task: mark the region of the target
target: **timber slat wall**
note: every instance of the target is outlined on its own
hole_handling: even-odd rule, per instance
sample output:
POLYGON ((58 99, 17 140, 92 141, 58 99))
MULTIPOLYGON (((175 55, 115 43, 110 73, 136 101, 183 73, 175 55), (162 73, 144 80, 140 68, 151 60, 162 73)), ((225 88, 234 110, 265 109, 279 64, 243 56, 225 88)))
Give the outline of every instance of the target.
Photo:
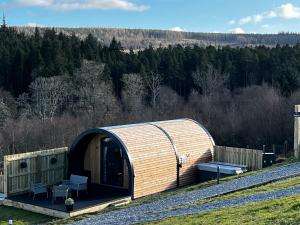
POLYGON ((214 143, 207 131, 198 124, 191 120, 187 119, 180 119, 180 120, 153 122, 131 126, 112 127, 109 131, 113 133, 119 137, 127 148, 132 161, 135 175, 134 180, 134 189, 133 198, 137 198, 177 187, 177 163, 176 152, 179 157, 184 157, 186 161, 179 170, 179 185, 181 186, 193 183, 197 178, 197 163, 211 161, 213 152, 214 143))
POLYGON ((67 148, 58 148, 56 149, 52 149, 40 151, 17 154, 4 156, 4 190, 5 194, 10 195, 18 193, 27 192, 30 188, 31 184, 34 183, 41 182, 46 185, 52 185, 59 182, 65 178, 66 171, 67 155, 67 148), (26 162, 27 166, 26 168, 21 168, 21 163, 26 162), (56 158, 56 163, 51 163, 52 158, 56 158))
POLYGON ((249 170, 257 170, 262 169, 262 150, 250 149, 242 148, 238 148, 222 146, 215 146, 214 149, 214 161, 226 162, 231 163, 238 164, 247 165, 249 170))
POLYGON ((154 126, 146 124, 142 126, 123 128, 110 130, 120 137, 126 146, 128 150, 134 166, 135 177, 134 180, 134 198, 136 198, 170 189, 176 187, 176 157, 172 146, 170 142, 163 132, 154 126))
POLYGON ((207 162, 212 160, 213 148, 214 144, 205 130, 196 123, 190 120, 183 120, 179 123, 167 121, 157 122, 155 124, 164 129, 170 136, 173 141, 176 148, 179 156, 183 156, 187 159, 180 169, 179 180, 179 185, 184 186, 192 183, 196 181, 198 177, 197 174, 197 164, 203 162, 207 162))

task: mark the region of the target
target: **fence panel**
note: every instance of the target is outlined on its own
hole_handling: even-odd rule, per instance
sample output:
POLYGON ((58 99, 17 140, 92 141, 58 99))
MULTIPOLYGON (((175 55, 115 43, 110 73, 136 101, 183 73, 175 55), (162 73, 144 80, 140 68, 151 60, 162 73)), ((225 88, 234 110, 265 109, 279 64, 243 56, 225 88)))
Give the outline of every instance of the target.
POLYGON ((31 183, 41 182, 46 185, 52 185, 60 181, 65 178, 66 172, 66 167, 67 159, 66 161, 67 148, 59 148, 53 149, 26 153, 4 156, 4 185, 5 193, 9 195, 29 191, 31 183))
POLYGON ((247 165, 249 170, 257 170, 262 168, 262 150, 250 149, 242 148, 238 148, 223 146, 215 146, 214 151, 214 160, 216 161, 232 163, 237 164, 247 165))
POLYGON ((0 193, 3 193, 4 191, 4 177, 1 171, 0 174, 0 193))

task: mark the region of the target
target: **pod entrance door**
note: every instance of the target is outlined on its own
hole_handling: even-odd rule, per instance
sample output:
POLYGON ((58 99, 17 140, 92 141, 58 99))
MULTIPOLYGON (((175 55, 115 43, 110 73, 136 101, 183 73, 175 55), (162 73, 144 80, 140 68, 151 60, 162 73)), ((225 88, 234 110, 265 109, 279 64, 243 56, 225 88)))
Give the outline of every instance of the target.
POLYGON ((123 170, 124 164, 123 166, 124 161, 123 157, 122 150, 119 146, 110 139, 105 138, 107 139, 102 140, 101 147, 101 179, 101 183, 107 185, 121 187, 123 186, 123 170))

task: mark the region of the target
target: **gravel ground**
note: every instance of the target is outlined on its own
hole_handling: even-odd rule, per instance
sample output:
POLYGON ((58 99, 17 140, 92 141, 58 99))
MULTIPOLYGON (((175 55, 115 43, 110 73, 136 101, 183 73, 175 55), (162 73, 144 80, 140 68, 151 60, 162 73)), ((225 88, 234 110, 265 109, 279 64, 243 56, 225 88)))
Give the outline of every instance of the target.
MULTIPOLYGON (((130 220, 126 220, 127 223, 113 220, 115 219, 110 220, 104 223, 101 222, 101 224, 106 224, 108 222, 107 224, 115 224, 113 225, 122 224, 132 224, 145 222, 150 221, 160 220, 165 218, 183 215, 197 214, 198 213, 230 207, 242 205, 249 203, 253 203, 263 201, 285 197, 298 194, 300 193, 300 186, 295 186, 295 187, 264 193, 253 195, 246 196, 223 201, 213 202, 179 209, 175 210, 167 211, 155 214, 151 214, 151 215, 147 217, 142 215, 139 215, 133 218, 127 218, 130 220)), ((97 222, 90 224, 98 224, 97 222)))
MULTIPOLYGON (((240 178, 217 185, 211 186, 207 188, 197 190, 168 197, 162 200, 110 212, 73 223, 76 224, 82 225, 103 224, 131 224, 154 220, 177 215, 197 213, 203 211, 201 208, 204 205, 174 210, 178 207, 194 203, 200 200, 213 197, 235 191, 282 179, 293 176, 300 175, 300 163, 294 163, 288 165, 264 171, 260 173, 240 178)), ((231 206, 230 204, 238 203, 233 199, 218 203, 221 204, 217 207, 217 203, 206 203, 211 205, 211 207, 223 208, 220 206, 224 205, 223 207, 231 206)), ((300 191, 299 187, 295 188, 282 190, 282 192, 278 191, 278 195, 280 198, 280 194, 285 194, 289 195, 300 191)), ((255 201, 257 199, 263 199, 260 194, 255 197, 251 198, 251 196, 241 198, 245 201, 240 200, 242 204, 255 201)), ((271 192, 266 195, 264 200, 270 199, 272 195, 277 198, 276 192, 271 192)))
POLYGON ((0 193, 0 205, 1 205, 4 199, 4 194, 2 193, 0 193))

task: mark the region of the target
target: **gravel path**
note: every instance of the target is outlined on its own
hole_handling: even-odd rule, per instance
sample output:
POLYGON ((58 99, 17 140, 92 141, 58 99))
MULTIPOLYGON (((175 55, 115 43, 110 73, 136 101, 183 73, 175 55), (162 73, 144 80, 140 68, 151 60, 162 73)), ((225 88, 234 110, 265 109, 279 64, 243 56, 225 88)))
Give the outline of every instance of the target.
POLYGON ((1 205, 4 199, 4 194, 2 193, 0 193, 0 205, 1 205))
POLYGON ((242 205, 249 203, 251 203, 263 201, 285 197, 293 195, 300 193, 300 186, 296 186, 296 187, 285 189, 264 193, 236 198, 228 200, 222 201, 207 203, 201 205, 191 206, 186 208, 182 208, 175 210, 166 211, 157 213, 147 214, 125 215, 122 219, 114 216, 107 217, 105 214, 99 217, 91 219, 75 224, 87 224, 91 225, 98 224, 104 225, 108 224, 113 225, 125 225, 141 223, 149 221, 152 221, 164 219, 170 217, 195 214, 203 212, 242 205))
MULTIPOLYGON (((88 225, 97 224, 128 224, 139 223, 167 217, 171 216, 201 212, 201 207, 204 205, 174 210, 178 207, 191 204, 203 199, 209 198, 247 188, 282 179, 293 176, 300 175, 300 163, 293 163, 288 165, 267 170, 257 174, 243 177, 217 185, 211 186, 207 188, 197 190, 168 197, 162 200, 114 211, 103 214, 74 223, 75 224, 83 225, 90 224, 88 225)), ((284 194, 288 195, 293 193, 294 190, 296 194, 300 189, 298 186, 297 188, 291 189, 282 190, 284 194)), ((233 199, 222 202, 218 202, 222 205, 224 203, 224 207, 231 204, 230 201, 235 201, 233 199)), ((258 198, 250 199, 244 203, 252 202, 256 199, 264 199, 258 195, 258 198)), ((270 196, 278 196, 272 194, 278 192, 270 192, 270 196)), ((269 195, 265 195, 267 201, 269 195)), ((209 204, 218 204, 216 203, 206 203, 209 204)), ((280 192, 279 190, 278 194, 280 197, 280 192)), ((249 198, 243 197, 247 199, 249 198)))
MULTIPOLYGON (((195 214, 224 208, 238 206, 243 205, 248 203, 252 203, 264 201, 281 198, 293 195, 300 194, 300 186, 295 186, 295 187, 264 193, 237 198, 232 199, 223 201, 213 202, 200 205, 192 206, 186 208, 182 208, 175 210, 168 211, 152 214, 146 216, 142 215, 138 215, 134 217, 130 217, 126 218, 126 224, 122 221, 117 221, 111 217, 111 220, 106 220, 100 223, 103 224, 111 224, 115 225, 128 224, 133 224, 151 221, 159 220, 170 217, 195 214)), ((90 224, 100 224, 96 222, 98 221, 94 221, 90 224)))

